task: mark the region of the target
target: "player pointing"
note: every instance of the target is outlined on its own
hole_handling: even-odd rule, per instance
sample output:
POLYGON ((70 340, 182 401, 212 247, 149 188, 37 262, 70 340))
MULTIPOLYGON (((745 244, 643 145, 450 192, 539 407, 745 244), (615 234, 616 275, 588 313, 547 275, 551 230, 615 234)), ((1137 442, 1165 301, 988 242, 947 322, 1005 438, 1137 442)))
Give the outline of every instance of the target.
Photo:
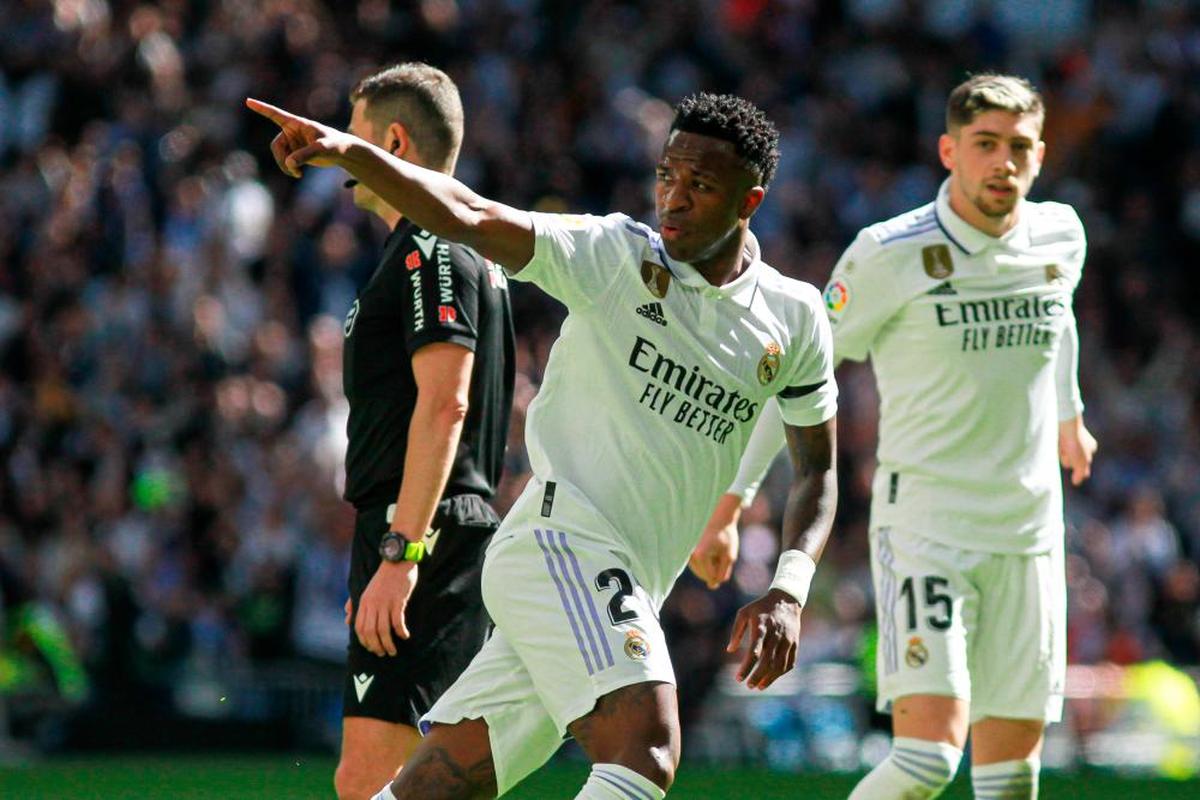
POLYGON ((766 687, 794 665, 803 603, 835 509, 834 422, 836 399, 828 324, 815 288, 784 277, 763 262, 748 222, 762 202, 778 159, 776 130, 757 108, 733 96, 698 95, 681 102, 656 170, 657 232, 620 214, 598 217, 530 213, 487 200, 449 176, 407 164, 359 139, 252 100, 247 104, 281 126, 271 148, 281 169, 296 176, 303 164, 342 166, 420 228, 469 246, 523 280, 533 281, 568 306, 569 314, 550 356, 541 391, 529 410, 527 433, 533 477, 494 537, 484 567, 482 593, 497 630, 464 674, 423 719, 429 733, 398 778, 378 798, 468 798, 504 793, 548 758, 570 732, 594 765, 578 798, 662 798, 672 782, 679 755, 679 728, 673 672, 657 617, 658 608, 693 550, 706 515, 731 480, 764 402, 778 399, 796 474, 783 525, 783 555, 771 591, 739 611, 730 645, 750 641, 738 675, 753 687, 766 687))

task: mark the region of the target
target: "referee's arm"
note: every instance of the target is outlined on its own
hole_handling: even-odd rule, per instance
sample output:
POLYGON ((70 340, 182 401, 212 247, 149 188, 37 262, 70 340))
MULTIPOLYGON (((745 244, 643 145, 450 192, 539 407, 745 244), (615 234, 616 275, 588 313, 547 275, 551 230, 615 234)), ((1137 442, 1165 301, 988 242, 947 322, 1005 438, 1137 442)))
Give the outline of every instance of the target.
MULTIPOLYGON (((462 345, 446 342, 433 342, 419 348, 412 356, 412 367, 417 387, 417 398, 410 421, 403 476, 390 529, 418 542, 429 528, 450 472, 467 412, 474 353, 462 345)), ((416 582, 417 565, 410 562, 392 563, 383 561, 360 598, 355 623, 356 634, 365 648, 379 656, 396 654, 392 631, 406 640, 409 636, 405 614, 406 606, 416 582)))

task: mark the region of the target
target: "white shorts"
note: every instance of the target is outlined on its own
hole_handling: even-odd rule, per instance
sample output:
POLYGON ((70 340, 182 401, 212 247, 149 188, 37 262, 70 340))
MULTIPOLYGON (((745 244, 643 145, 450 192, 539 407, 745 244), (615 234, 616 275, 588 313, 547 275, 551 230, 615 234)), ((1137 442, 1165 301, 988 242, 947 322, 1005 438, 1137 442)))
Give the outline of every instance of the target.
POLYGON ((482 718, 487 722, 499 793, 505 792, 548 760, 561 744, 569 724, 590 712, 599 698, 621 687, 647 681, 676 683, 656 609, 612 543, 584 532, 553 529, 532 519, 508 519, 496 534, 483 566, 482 597, 497 628, 480 653, 421 721, 423 731, 431 724, 482 718))
POLYGON ((916 694, 951 696, 970 701, 972 722, 987 717, 1060 721, 1062 713, 1066 663, 1066 585, 1062 544, 1049 553, 1030 555, 995 554, 951 547, 894 527, 874 530, 870 541, 879 633, 877 664, 879 710, 887 713, 896 698, 916 694))

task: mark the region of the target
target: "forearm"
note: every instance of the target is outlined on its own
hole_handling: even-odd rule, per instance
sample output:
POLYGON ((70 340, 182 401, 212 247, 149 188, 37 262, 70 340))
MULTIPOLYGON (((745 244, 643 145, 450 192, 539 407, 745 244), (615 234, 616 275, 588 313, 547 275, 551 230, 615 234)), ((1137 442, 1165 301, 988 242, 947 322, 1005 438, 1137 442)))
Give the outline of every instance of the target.
POLYGON ((785 428, 793 465, 793 479, 784 511, 781 540, 781 550, 799 550, 818 562, 830 533, 837 503, 836 454, 836 421, 830 420, 821 425, 807 428, 797 428, 789 426, 785 428))
POLYGON ((799 550, 810 556, 814 561, 818 561, 830 534, 837 504, 837 490, 836 471, 832 463, 828 468, 812 470, 794 481, 788 495, 783 518, 781 541, 781 550, 799 550))
POLYGON ((1061 423, 1080 417, 1084 407, 1078 381, 1078 335, 1077 328, 1073 316, 1068 319, 1056 357, 1055 370, 1055 378, 1058 418, 1061 423))
POLYGON ((419 227, 440 237, 472 247, 482 255, 516 272, 533 256, 532 223, 526 213, 484 198, 453 177, 400 159, 365 141, 357 140, 342 157, 342 166, 389 205, 419 227))
POLYGON ((775 458, 783 448, 785 443, 783 425, 778 403, 772 398, 765 405, 748 442, 733 483, 727 488, 727 495, 736 495, 743 505, 748 505, 756 495, 766 474, 775 458))
POLYGON ((731 492, 719 496, 707 526, 706 531, 728 527, 737 524, 740 518, 742 509, 742 496, 731 492))
POLYGON ((398 495, 396 509, 390 528, 415 540, 429 530, 453 463, 461 434, 465 409, 452 405, 439 407, 430 402, 422 403, 418 394, 418 400, 410 421, 403 479, 398 495))

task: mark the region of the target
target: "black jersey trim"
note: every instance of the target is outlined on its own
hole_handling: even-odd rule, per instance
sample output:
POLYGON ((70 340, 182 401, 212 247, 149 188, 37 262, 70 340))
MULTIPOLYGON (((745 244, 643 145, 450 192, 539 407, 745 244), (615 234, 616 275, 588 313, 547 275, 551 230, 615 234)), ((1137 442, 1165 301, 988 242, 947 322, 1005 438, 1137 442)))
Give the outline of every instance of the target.
POLYGON ((813 384, 787 387, 778 393, 778 396, 783 399, 794 399, 805 396, 814 392, 826 384, 825 379, 813 384))

